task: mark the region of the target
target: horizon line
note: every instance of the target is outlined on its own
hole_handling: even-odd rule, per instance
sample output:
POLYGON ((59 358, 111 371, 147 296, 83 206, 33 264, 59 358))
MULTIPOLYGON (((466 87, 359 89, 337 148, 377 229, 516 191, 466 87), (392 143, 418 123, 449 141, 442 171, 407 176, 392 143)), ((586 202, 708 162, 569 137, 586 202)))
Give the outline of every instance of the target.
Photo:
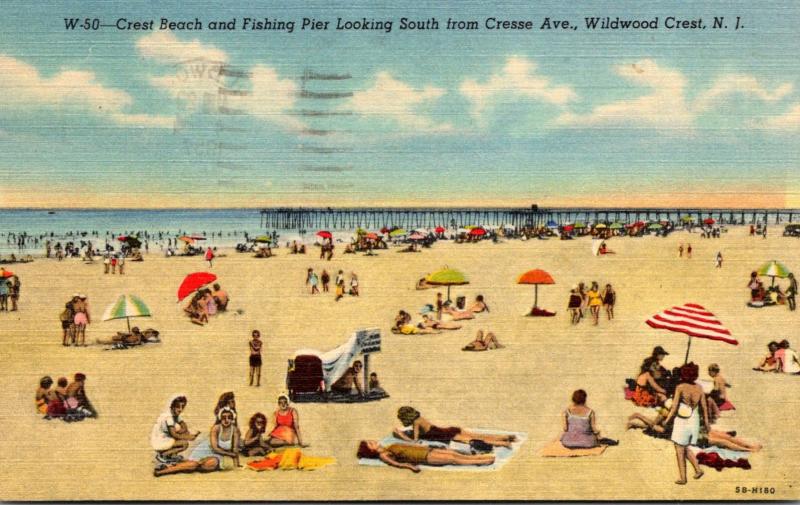
MULTIPOLYGON (((257 211, 268 210, 343 210, 394 209, 401 210, 412 209, 502 210, 530 210, 535 204, 528 206, 511 205, 507 206, 490 205, 484 206, 448 206, 426 205, 415 206, 409 205, 384 205, 342 206, 324 205, 302 206, 242 206, 220 207, 150 207, 146 208, 136 207, 77 207, 23 206, 0 207, 0 211, 18 211, 22 210, 39 211, 170 211, 179 210, 196 211, 249 210, 257 211)), ((745 212, 749 211, 800 212, 800 208, 794 207, 756 207, 690 206, 589 206, 556 206, 537 206, 538 211, 582 209, 581 210, 623 211, 640 210, 667 211, 720 211, 745 212)))

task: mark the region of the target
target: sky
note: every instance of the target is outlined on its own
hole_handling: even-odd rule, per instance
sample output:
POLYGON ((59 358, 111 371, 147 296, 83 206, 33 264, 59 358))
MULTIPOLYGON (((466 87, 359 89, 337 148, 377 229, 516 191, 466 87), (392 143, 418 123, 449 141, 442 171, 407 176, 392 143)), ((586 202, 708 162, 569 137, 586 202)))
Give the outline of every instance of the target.
POLYGON ((26 1, 4 1, 0 25, 0 207, 224 207, 394 205, 475 206, 519 205, 564 206, 800 207, 800 57, 800 5, 795 2, 680 2, 583 2, 573 7, 554 2, 373 2, 262 2, 251 6, 211 5, 206 2, 45 2, 32 9, 26 1), (588 30, 585 17, 649 20, 659 17, 657 30, 588 30), (295 22, 294 30, 243 30, 243 19, 295 22), (393 22, 392 30, 336 30, 337 21, 393 22), (486 18, 532 21, 532 30, 489 30, 486 18), (161 19, 203 22, 203 30, 159 30, 161 19), (438 20, 439 30, 399 30, 401 17, 415 21, 438 20), (690 21, 702 18, 705 29, 666 28, 667 17, 690 21), (99 29, 65 29, 65 19, 99 19, 99 29), (447 19, 479 22, 479 30, 447 30, 447 19), (121 23, 155 21, 151 30, 118 30, 115 24, 121 23), (564 30, 539 29, 546 17, 578 26, 564 30), (329 23, 328 30, 301 30, 303 17, 329 23), (210 30, 210 21, 234 21, 235 30, 210 30), (726 28, 712 29, 714 17, 723 17, 726 28))

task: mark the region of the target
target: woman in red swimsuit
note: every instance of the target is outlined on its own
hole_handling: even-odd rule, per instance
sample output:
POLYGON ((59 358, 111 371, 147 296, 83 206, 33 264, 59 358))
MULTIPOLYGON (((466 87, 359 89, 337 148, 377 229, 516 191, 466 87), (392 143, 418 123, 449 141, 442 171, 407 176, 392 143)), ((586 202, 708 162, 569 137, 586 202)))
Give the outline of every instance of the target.
POLYGON ((269 444, 273 447, 292 445, 296 445, 306 447, 307 445, 302 443, 299 424, 299 415, 296 409, 289 406, 289 402, 287 396, 281 396, 277 399, 279 408, 274 413, 274 421, 275 427, 270 433, 270 437, 269 444))

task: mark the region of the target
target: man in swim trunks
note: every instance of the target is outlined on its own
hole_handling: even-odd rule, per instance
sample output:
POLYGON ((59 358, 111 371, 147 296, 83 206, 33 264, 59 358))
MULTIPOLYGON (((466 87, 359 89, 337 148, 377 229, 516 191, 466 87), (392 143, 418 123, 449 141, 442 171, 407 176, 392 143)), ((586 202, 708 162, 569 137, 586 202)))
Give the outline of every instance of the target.
POLYGON ((351 367, 348 368, 342 377, 341 377, 331 385, 331 391, 336 393, 352 395, 354 386, 359 396, 364 396, 364 389, 361 381, 360 374, 363 368, 362 361, 356 360, 351 367))

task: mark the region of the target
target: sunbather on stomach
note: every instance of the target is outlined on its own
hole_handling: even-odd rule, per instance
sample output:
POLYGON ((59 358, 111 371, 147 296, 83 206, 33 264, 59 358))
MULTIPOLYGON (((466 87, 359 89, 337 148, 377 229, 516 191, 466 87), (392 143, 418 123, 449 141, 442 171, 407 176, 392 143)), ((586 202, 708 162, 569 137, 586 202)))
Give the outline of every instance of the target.
POLYGON ((411 442, 415 442, 419 440, 424 440, 445 443, 452 441, 467 443, 473 440, 477 440, 492 446, 511 447, 511 443, 517 439, 514 435, 503 435, 481 434, 473 432, 457 427, 450 427, 442 428, 434 425, 426 419, 415 409, 409 406, 403 406, 398 411, 398 418, 405 427, 412 427, 412 436, 410 437, 402 430, 394 430, 394 434, 399 438, 411 442))

